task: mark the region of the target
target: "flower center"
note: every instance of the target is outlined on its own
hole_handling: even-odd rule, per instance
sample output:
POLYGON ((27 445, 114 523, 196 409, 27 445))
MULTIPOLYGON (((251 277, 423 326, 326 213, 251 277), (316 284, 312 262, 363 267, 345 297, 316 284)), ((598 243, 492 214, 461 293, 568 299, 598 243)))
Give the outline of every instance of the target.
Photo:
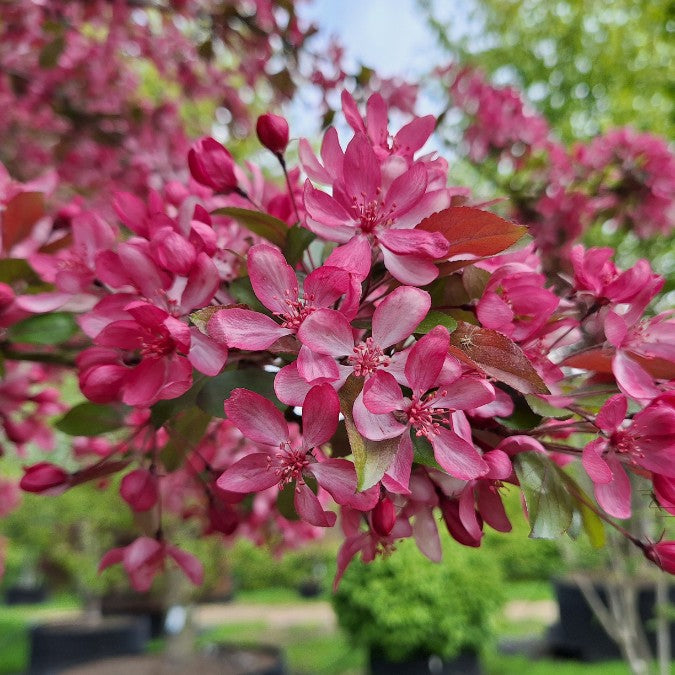
POLYGON ((642 457, 643 453, 637 444, 635 437, 626 430, 618 430, 611 435, 611 443, 617 453, 630 455, 634 457, 642 457))
POLYGON ((142 357, 149 358, 160 358, 174 351, 175 345, 169 334, 161 331, 159 335, 147 333, 143 336, 140 348, 140 353, 142 357))
POLYGON ((438 434, 442 422, 446 421, 446 417, 450 410, 443 408, 433 406, 433 402, 439 395, 444 396, 448 393, 445 391, 435 391, 423 397, 414 394, 411 404, 406 411, 409 423, 414 427, 417 436, 424 436, 430 439, 433 436, 438 434))
POLYGON ((289 309, 284 313, 279 315, 282 320, 282 327, 298 332, 297 331, 305 319, 317 309, 313 305, 314 295, 310 294, 303 299, 296 297, 291 297, 290 293, 286 291, 285 303, 289 309))
MULTIPOLYGON (((301 449, 293 449, 287 441, 280 445, 280 450, 274 454, 278 462, 273 470, 279 478, 279 486, 282 487, 294 480, 302 479, 303 472, 310 462, 305 451, 301 449)), ((270 465, 272 460, 270 459, 270 465)))
POLYGON ((354 354, 348 357, 349 364, 353 366, 355 376, 366 376, 371 374, 376 371, 379 366, 386 367, 390 364, 390 359, 383 352, 382 348, 376 345, 372 337, 368 337, 365 342, 362 342, 355 346, 353 350, 354 354))

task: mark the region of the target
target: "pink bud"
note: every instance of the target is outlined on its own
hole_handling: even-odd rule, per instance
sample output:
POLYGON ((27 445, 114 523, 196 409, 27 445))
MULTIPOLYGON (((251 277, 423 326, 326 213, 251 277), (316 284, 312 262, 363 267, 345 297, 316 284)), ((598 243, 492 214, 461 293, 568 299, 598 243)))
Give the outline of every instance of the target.
POLYGON ((258 138, 263 146, 267 148, 272 152, 279 155, 283 154, 289 142, 289 127, 285 118, 271 113, 266 113, 258 118, 256 126, 256 130, 258 138))
POLYGON ((222 144, 210 137, 204 137, 195 143, 188 153, 188 163, 193 178, 198 182, 220 192, 226 193, 234 191, 237 187, 237 180, 234 170, 235 165, 233 157, 222 144))
POLYGON ((396 514, 393 502, 388 497, 383 496, 375 506, 372 512, 372 528, 379 536, 384 537, 388 536, 391 532, 394 526, 396 519, 396 514))
POLYGON ((120 489, 120 493, 123 499, 130 505, 133 510, 138 512, 147 511, 155 505, 158 499, 157 479, 148 471, 144 469, 137 469, 124 476, 121 482, 120 489))
POLYGON ((28 492, 47 494, 59 494, 65 491, 69 484, 70 476, 62 468, 47 462, 41 462, 28 467, 24 467, 24 475, 20 482, 20 488, 28 492))
POLYGON ((653 562, 664 571, 670 574, 675 574, 675 541, 663 541, 650 544, 644 546, 643 550, 646 557, 653 562))

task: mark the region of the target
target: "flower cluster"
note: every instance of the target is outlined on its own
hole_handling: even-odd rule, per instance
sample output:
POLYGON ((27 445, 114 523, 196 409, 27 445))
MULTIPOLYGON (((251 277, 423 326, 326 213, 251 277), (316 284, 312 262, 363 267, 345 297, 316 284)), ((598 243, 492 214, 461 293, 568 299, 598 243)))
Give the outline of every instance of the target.
MULTIPOLYGON (((527 229, 473 204, 468 189, 448 186, 448 162, 422 150, 437 124, 433 116, 417 117, 392 132, 385 98, 373 93, 363 114, 346 91, 341 102, 351 135, 342 141, 333 127, 326 130, 317 155, 308 139, 299 141, 299 166, 286 166, 290 132, 286 119, 267 113, 256 124, 259 141, 279 163, 287 189, 277 187, 251 162, 243 166, 214 138, 201 138, 186 152, 191 180, 168 182, 145 199, 124 190, 113 194, 111 209, 98 210, 78 203, 50 214, 32 190, 3 178, 3 240, 0 351, 9 365, 0 390, 4 435, 20 449, 29 440, 47 445, 46 431, 32 422, 63 411, 53 389, 40 387, 66 371, 76 372, 84 401, 68 408, 54 426, 72 438, 72 461, 66 467, 45 460, 25 466, 21 489, 50 495, 120 474, 120 496, 145 525, 136 541, 105 554, 100 569, 120 562, 136 589, 146 590, 169 559, 197 584, 203 576, 199 561, 172 542, 168 516, 196 523, 203 535, 244 536, 285 547, 298 544, 339 523, 344 533, 336 583, 355 554, 369 561, 409 536, 430 559, 440 559, 439 524, 462 545, 480 546, 486 526, 505 532, 512 529, 500 497, 508 484, 524 492, 533 533, 564 534, 579 511, 591 527, 630 516, 630 475, 649 480, 660 503, 672 510, 675 479, 675 319, 671 313, 645 314, 664 283, 643 260, 627 271, 617 268, 608 249, 571 248, 572 274, 551 279, 533 245, 517 246, 527 229), (580 461, 594 487, 596 505, 565 469, 562 455, 580 461), (24 371, 20 361, 39 363, 24 371)), ((650 544, 635 539, 650 559, 672 572, 670 543, 650 544)))

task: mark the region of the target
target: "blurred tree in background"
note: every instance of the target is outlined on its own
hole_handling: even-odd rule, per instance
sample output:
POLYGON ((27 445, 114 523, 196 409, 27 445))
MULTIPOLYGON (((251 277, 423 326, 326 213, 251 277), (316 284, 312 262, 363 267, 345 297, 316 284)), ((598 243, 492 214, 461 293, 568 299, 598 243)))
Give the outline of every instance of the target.
POLYGON ((443 46, 462 63, 481 67, 494 81, 519 87, 546 118, 564 141, 589 138, 612 127, 626 125, 672 138, 675 113, 673 105, 673 34, 675 30, 675 15, 672 2, 665 0, 562 0, 556 3, 545 0, 474 0, 468 30, 460 37, 451 37, 455 21, 446 10, 445 4, 434 0, 420 0, 432 28, 443 46))

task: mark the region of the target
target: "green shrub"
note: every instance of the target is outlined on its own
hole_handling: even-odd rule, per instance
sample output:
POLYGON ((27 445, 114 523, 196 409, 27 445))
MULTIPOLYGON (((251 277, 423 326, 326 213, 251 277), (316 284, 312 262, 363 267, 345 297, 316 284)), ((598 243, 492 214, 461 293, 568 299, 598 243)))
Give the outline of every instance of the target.
POLYGON ((435 654, 443 658, 451 658, 463 651, 481 651, 493 638, 492 617, 502 602, 502 587, 499 566, 492 558, 479 551, 462 547, 455 542, 445 541, 443 562, 434 564, 417 551, 414 541, 404 540, 393 555, 380 558, 367 565, 355 560, 347 570, 333 601, 338 620, 357 645, 365 646, 393 661, 399 661, 422 654, 435 654))

